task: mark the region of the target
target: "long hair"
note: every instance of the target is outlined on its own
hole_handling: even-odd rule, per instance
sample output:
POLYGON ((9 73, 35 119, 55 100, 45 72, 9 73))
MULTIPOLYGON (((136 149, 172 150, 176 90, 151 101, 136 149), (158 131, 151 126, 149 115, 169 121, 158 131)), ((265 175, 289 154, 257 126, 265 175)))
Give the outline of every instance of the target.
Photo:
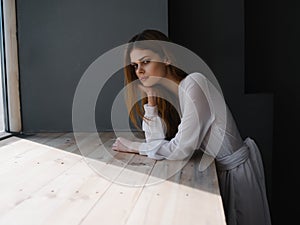
MULTIPOLYGON (((130 64, 130 54, 133 49, 151 50, 153 52, 159 55, 162 59, 171 57, 171 53, 166 50, 163 46, 157 44, 157 42, 141 42, 139 41, 151 40, 155 40, 162 41, 171 42, 169 38, 164 34, 157 30, 147 29, 137 34, 129 40, 127 49, 125 55, 125 65, 124 69, 125 79, 124 81, 126 86, 125 99, 130 119, 134 126, 140 130, 141 128, 140 120, 148 120, 144 116, 144 110, 142 106, 148 102, 146 97, 138 101, 138 88, 136 82, 132 83, 134 81, 138 79, 134 68, 130 64), (133 85, 127 85, 131 83, 133 85)), ((161 97, 157 97, 157 101, 158 115, 161 117, 165 124, 167 129, 166 134, 166 140, 172 139, 176 134, 178 130, 178 126, 180 122, 180 117, 176 109, 178 109, 178 97, 169 91, 162 88, 158 88, 159 96, 168 96, 168 98, 161 97), (167 99, 172 99, 173 106, 167 99)), ((179 82, 187 76, 187 73, 176 67, 171 64, 167 66, 167 72, 173 76, 179 82)), ((173 55, 172 61, 176 60, 173 55)))

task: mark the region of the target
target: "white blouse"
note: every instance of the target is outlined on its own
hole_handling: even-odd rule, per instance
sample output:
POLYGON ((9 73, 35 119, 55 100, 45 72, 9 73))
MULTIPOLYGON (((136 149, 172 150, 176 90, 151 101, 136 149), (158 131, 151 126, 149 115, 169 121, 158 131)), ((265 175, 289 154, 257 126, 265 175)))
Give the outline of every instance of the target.
POLYGON ((223 97, 206 77, 200 73, 192 73, 180 82, 178 91, 181 117, 181 121, 178 127, 178 131, 174 138, 169 141, 165 139, 166 127, 162 120, 158 115, 157 106, 152 106, 144 105, 145 112, 144 116, 150 120, 143 120, 142 124, 142 128, 145 133, 145 143, 132 143, 141 155, 146 155, 151 158, 159 160, 163 159, 176 160, 182 160, 192 155, 195 150, 200 149, 211 156, 216 157, 217 155, 222 157, 233 152, 236 149, 242 146, 243 142, 232 116, 225 102, 223 97))
POLYGON ((188 159, 195 150, 199 149, 205 153, 202 157, 211 156, 208 163, 201 159, 198 168, 201 171, 205 170, 212 160, 216 160, 218 179, 226 216, 226 220, 228 224, 262 224, 271 225, 271 221, 269 211, 268 204, 264 182, 264 172, 263 165, 259 149, 253 140, 248 137, 243 141, 240 135, 232 115, 229 110, 222 95, 208 79, 203 75, 199 73, 192 73, 180 82, 178 91, 181 114, 181 121, 178 127, 178 133, 170 141, 164 140, 166 128, 162 120, 158 115, 157 108, 144 105, 145 115, 143 115, 151 120, 143 120, 142 128, 145 133, 146 141, 142 143, 133 142, 135 149, 139 149, 139 153, 158 160, 162 159, 177 160, 188 159))

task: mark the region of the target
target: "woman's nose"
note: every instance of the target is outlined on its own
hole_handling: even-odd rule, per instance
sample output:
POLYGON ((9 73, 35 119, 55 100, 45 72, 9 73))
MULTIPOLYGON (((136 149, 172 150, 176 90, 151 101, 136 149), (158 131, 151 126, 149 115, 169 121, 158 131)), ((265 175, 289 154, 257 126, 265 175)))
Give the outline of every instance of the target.
POLYGON ((137 67, 136 72, 139 73, 143 73, 144 71, 144 70, 141 65, 137 65, 137 67))

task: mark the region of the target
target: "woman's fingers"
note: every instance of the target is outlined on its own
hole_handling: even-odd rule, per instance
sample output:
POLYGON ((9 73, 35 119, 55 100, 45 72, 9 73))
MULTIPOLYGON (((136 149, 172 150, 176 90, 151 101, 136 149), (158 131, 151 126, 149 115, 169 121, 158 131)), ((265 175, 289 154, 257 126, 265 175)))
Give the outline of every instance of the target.
POLYGON ((112 145, 112 149, 114 150, 118 150, 119 142, 118 144, 118 139, 116 140, 115 141, 112 145))
POLYGON ((157 94, 155 88, 151 87, 146 87, 142 85, 139 84, 138 86, 141 91, 146 94, 146 95, 148 99, 148 105, 153 106, 155 106, 157 103, 157 94))
POLYGON ((155 88, 151 87, 146 87, 140 84, 138 86, 141 91, 145 93, 146 93, 147 97, 155 97, 156 95, 156 93, 155 88))
POLYGON ((120 138, 117 138, 115 142, 113 143, 112 148, 114 150, 125 152, 130 152, 127 146, 126 146, 121 142, 120 138))
POLYGON ((112 148, 112 150, 114 150, 122 152, 134 153, 138 153, 139 152, 130 148, 130 145, 132 142, 124 138, 117 138, 117 140, 113 143, 112 148))
POLYGON ((139 84, 138 83, 138 87, 141 91, 146 92, 145 87, 143 85, 139 84))

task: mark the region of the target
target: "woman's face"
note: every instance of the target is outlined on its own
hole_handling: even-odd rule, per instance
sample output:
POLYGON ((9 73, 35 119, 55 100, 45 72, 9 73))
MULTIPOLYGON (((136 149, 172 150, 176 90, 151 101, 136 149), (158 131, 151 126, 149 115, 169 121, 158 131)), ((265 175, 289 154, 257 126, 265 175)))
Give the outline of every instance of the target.
POLYGON ((133 49, 130 54, 131 65, 134 67, 136 75, 143 85, 149 87, 154 85, 158 83, 162 77, 166 77, 167 74, 166 65, 167 64, 163 63, 161 57, 157 54, 150 50, 134 49, 133 49))

